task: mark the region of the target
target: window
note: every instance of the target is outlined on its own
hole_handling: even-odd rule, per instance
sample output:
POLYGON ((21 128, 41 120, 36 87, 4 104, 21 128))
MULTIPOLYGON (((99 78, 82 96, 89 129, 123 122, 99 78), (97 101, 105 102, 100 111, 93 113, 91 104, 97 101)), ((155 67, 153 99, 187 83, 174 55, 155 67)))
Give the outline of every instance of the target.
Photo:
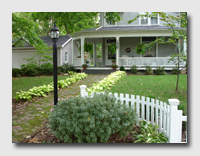
POLYGON ((65 63, 69 62, 68 61, 68 52, 65 52, 65 63))
MULTIPOLYGON (((154 46, 150 49, 147 49, 144 55, 142 56, 145 57, 156 57, 156 45, 154 46)), ((142 43, 149 43, 156 40, 156 37, 142 37, 142 43)))
MULTIPOLYGON (((159 15, 158 15, 154 17, 140 17, 140 25, 155 25, 159 24, 159 19, 158 21, 159 17, 158 19, 159 15)), ((145 15, 147 14, 144 12, 139 13, 145 15)))

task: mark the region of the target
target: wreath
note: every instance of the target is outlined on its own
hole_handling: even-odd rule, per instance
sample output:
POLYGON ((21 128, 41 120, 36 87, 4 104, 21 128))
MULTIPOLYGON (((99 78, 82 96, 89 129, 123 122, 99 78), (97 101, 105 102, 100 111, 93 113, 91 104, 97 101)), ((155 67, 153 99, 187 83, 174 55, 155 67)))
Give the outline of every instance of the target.
POLYGON ((130 48, 126 48, 126 52, 128 53, 132 50, 130 48))

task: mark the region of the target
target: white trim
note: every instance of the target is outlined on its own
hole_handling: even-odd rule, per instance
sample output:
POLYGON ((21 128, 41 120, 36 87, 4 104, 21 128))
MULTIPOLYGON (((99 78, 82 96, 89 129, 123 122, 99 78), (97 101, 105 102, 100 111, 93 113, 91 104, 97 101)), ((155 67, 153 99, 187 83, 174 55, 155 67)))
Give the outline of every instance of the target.
POLYGON ((63 47, 67 44, 73 39, 71 37, 69 40, 65 42, 62 46, 63 47))
POLYGON ((101 26, 95 29, 96 31, 102 28, 104 26, 101 26))

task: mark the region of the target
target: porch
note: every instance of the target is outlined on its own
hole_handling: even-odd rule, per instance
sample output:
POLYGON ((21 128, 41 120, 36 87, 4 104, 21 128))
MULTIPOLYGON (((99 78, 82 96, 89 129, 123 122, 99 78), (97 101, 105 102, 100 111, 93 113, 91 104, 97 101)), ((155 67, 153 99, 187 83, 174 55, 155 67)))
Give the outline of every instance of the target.
MULTIPOLYGON (((155 69, 160 66, 164 66, 166 70, 170 70, 177 66, 174 64, 176 63, 172 62, 173 61, 169 62, 170 57, 130 57, 126 56, 128 57, 119 57, 117 63, 118 61, 118 67, 123 66, 126 68, 124 69, 130 70, 130 69, 132 65, 136 65, 138 68, 138 70, 144 70, 145 68, 145 66, 150 66, 155 69)), ((91 64, 91 60, 89 63, 87 69, 89 70, 93 69, 102 70, 106 70, 111 68, 111 63, 106 65, 103 65, 101 59, 97 59, 96 64, 96 66, 92 65, 91 64)), ((75 58, 74 60, 74 64, 77 68, 78 69, 82 69, 81 64, 81 58, 75 58)), ((185 66, 185 62, 181 61, 183 62, 180 62, 180 68, 186 67, 185 66)))

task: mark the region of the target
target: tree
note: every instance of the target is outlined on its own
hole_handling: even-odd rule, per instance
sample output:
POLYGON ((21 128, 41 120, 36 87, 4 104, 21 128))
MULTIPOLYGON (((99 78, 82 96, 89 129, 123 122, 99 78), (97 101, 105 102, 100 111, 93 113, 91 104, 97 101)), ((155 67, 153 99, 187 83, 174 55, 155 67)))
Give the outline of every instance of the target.
POLYGON ((179 63, 182 61, 187 61, 187 57, 184 53, 183 48, 184 41, 185 39, 187 44, 187 13, 185 12, 181 12, 180 15, 176 16, 168 15, 166 13, 162 12, 153 12, 151 13, 147 12, 144 14, 140 14, 137 16, 132 20, 128 21, 129 24, 134 21, 138 19, 140 17, 157 17, 158 14, 160 19, 160 20, 165 22, 164 26, 165 25, 168 26, 171 31, 172 29, 172 37, 171 35, 169 39, 164 38, 166 37, 161 37, 150 43, 144 44, 139 44, 139 45, 136 49, 137 53, 144 54, 147 49, 151 49, 155 44, 156 42, 166 44, 174 44, 177 48, 177 54, 173 54, 170 59, 169 62, 172 61, 176 63, 178 67, 177 77, 176 90, 177 91, 178 91, 179 73, 180 73, 179 68, 179 63), (179 29, 181 28, 185 28, 186 29, 179 29), (178 25, 180 28, 177 28, 178 25))
POLYGON ((31 45, 35 47, 37 49, 41 47, 46 47, 46 46, 43 41, 43 40, 39 38, 37 33, 36 32, 36 28, 40 27, 39 26, 37 23, 31 20, 30 21, 30 16, 25 16, 29 14, 28 13, 22 14, 24 17, 18 17, 19 13, 12 13, 12 38, 18 43, 14 42, 13 41, 12 45, 19 46, 23 47, 24 41, 20 39, 22 39, 22 38, 27 40, 30 44, 31 45))

